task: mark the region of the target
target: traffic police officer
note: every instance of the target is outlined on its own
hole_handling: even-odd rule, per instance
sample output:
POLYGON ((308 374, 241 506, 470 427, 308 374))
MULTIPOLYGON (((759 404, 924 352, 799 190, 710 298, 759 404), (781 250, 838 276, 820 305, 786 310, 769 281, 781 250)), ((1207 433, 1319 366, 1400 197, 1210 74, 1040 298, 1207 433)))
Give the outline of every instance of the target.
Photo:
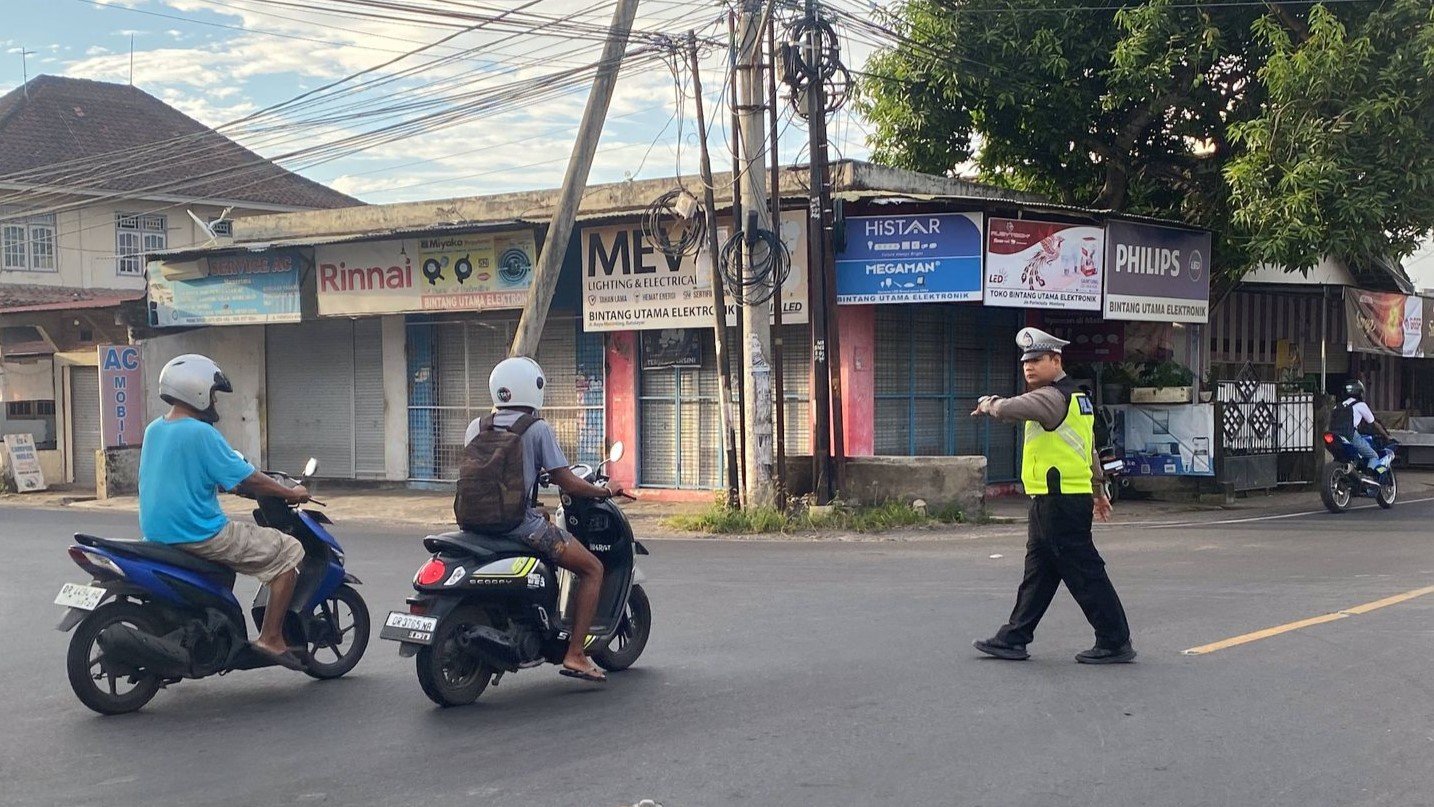
POLYGON ((1061 350, 1069 343, 1037 328, 1025 328, 1016 336, 1028 392, 1015 398, 982 397, 972 415, 1026 423, 1021 477, 1027 494, 1032 497, 1024 575, 1010 620, 990 639, 974 641, 974 648, 1000 659, 1021 660, 1029 658, 1026 646, 1063 581, 1095 630, 1096 646, 1075 656, 1078 662, 1090 664, 1126 663, 1135 659, 1124 609, 1092 540, 1093 515, 1106 522, 1112 512, 1098 458, 1093 450, 1094 403, 1064 372, 1061 350))

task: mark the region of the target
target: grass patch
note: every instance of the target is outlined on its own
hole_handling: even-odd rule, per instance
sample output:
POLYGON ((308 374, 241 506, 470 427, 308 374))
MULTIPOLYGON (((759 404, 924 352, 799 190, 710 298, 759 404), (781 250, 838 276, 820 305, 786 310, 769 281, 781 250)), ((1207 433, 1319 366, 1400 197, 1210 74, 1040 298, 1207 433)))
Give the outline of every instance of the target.
POLYGON ((869 506, 835 505, 829 508, 814 508, 798 500, 785 512, 772 506, 740 510, 718 503, 696 514, 670 516, 662 520, 663 524, 674 529, 715 534, 759 534, 822 531, 846 531, 862 533, 882 532, 900 528, 972 523, 963 511, 953 506, 929 512, 898 501, 869 506))

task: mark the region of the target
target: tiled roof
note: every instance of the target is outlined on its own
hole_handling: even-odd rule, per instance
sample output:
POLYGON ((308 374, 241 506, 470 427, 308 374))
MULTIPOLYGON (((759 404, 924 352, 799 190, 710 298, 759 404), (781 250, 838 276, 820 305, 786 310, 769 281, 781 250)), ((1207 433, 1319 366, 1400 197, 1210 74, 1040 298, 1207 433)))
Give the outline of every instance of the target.
POLYGON ((152 96, 132 86, 53 76, 40 76, 0 98, 0 181, 46 184, 107 192, 128 191, 144 197, 148 188, 158 195, 191 197, 198 200, 249 202, 298 208, 330 208, 354 206, 364 203, 275 165, 152 96), (105 168, 102 176, 61 168, 58 164, 130 150, 179 137, 187 138, 183 143, 147 157, 128 156, 132 164, 105 168), (34 169, 55 165, 55 171, 34 175, 34 169), (225 173, 194 180, 195 176, 217 170, 225 173))
POLYGON ((56 286, 29 285, 0 283, 0 313, 11 313, 33 311, 105 308, 144 297, 144 289, 78 289, 56 286))

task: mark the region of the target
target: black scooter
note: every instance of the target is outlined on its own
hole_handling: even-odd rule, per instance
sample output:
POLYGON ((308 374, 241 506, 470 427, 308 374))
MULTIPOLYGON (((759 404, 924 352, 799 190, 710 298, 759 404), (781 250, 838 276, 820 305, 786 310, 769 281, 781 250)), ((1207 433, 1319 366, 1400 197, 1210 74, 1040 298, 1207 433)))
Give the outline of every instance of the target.
MULTIPOLYGON (((443 707, 470 704, 506 673, 547 664, 562 664, 572 632, 567 606, 573 578, 520 541, 463 531, 425 537, 423 544, 433 555, 414 575, 415 595, 407 598, 408 611, 390 611, 379 637, 400 642, 400 656, 416 658, 417 677, 426 696, 443 707)), ((608 671, 624 670, 636 662, 647 644, 651 626, 650 605, 635 558, 650 553, 634 537, 630 523, 612 499, 575 499, 564 494, 555 518, 603 563, 604 575, 597 614, 586 642, 593 661, 608 671)), ((571 466, 576 475, 598 486, 606 483, 606 467, 622 457, 622 443, 616 443, 607 461, 594 469, 585 465, 571 466)))

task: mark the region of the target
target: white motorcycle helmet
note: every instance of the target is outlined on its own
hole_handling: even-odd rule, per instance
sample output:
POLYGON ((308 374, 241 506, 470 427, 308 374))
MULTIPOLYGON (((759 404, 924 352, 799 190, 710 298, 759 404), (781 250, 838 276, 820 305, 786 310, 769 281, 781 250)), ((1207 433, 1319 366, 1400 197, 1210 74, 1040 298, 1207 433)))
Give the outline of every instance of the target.
POLYGON ((215 409, 216 392, 233 393, 232 385, 218 365, 206 356, 195 354, 185 354, 177 357, 168 362, 161 371, 159 381, 160 398, 171 405, 182 403, 198 411, 202 420, 211 423, 217 422, 219 418, 215 409))
POLYGON ((533 359, 526 357, 512 357, 504 360, 495 366, 490 375, 489 390, 495 407, 501 408, 514 407, 527 407, 537 411, 543 406, 545 382, 543 370, 533 359))

